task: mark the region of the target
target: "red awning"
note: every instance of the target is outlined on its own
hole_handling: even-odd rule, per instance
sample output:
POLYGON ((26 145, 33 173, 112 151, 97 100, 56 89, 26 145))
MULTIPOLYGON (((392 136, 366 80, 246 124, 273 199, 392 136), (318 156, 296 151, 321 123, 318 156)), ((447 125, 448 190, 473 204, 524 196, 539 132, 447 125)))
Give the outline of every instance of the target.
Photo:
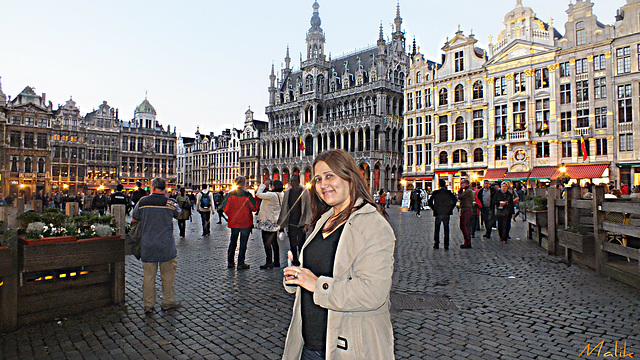
POLYGON ((506 168, 503 168, 499 169, 489 169, 485 172, 484 177, 485 180, 502 180, 507 170, 506 168))
POLYGON ((521 180, 526 180, 529 178, 530 172, 507 172, 504 176, 504 180, 509 180, 513 181, 518 180, 523 181, 521 180))
POLYGON ((551 166, 544 166, 542 167, 534 167, 529 176, 529 180, 551 179, 552 176, 556 173, 557 167, 551 166))
MULTIPOLYGON (((566 174, 572 179, 586 179, 601 178, 605 170, 608 169, 609 165, 607 162, 602 164, 570 165, 566 165, 566 174)), ((560 174, 558 170, 551 178, 553 180, 557 178, 560 174)))

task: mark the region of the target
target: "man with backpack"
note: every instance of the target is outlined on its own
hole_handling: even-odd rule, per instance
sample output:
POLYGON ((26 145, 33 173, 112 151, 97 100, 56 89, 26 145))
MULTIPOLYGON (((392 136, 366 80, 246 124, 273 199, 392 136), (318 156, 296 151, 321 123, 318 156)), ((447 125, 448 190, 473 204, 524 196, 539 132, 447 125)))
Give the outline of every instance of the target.
POLYGON ((212 209, 214 205, 214 201, 212 193, 208 189, 208 184, 202 184, 202 190, 198 194, 196 200, 196 207, 201 216, 203 231, 202 236, 210 235, 210 221, 212 209))
POLYGON ((449 243, 450 227, 449 229, 450 217, 457 202, 457 198, 454 193, 447 189, 446 181, 443 179, 439 179, 439 189, 433 192, 428 201, 428 205, 432 210, 435 218, 434 235, 434 242, 433 249, 439 249, 440 225, 444 224, 444 248, 446 251, 449 247, 449 243))

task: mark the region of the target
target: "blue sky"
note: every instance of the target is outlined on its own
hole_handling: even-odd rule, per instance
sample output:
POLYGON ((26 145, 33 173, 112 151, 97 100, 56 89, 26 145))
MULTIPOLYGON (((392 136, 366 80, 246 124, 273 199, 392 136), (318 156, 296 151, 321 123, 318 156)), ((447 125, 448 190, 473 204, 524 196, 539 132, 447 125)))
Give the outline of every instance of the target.
MULTIPOLYGON (((47 93, 55 108, 72 96, 83 113, 91 111, 105 100, 112 106, 118 108, 121 120, 131 119, 136 106, 144 100, 145 92, 157 111, 160 123, 174 127, 185 136, 192 136, 199 124, 201 132, 219 133, 225 128, 243 126, 245 112, 250 105, 257 119, 266 120, 264 109, 268 102, 269 75, 272 61, 279 70, 289 44, 293 66, 298 68, 312 11, 310 0, 233 1, 211 0, 185 0, 180 2, 164 0, 31 0, 5 2, 0 13, 0 72, 4 94, 14 97, 28 84, 38 93, 47 93)), ((422 53, 432 60, 440 60, 440 50, 446 38, 453 36, 459 24, 466 35, 472 28, 481 48, 487 48, 489 34, 495 38, 502 29, 503 16, 515 6, 516 0, 459 0, 455 2, 426 0, 400 0, 400 6, 408 46, 415 37, 422 53)), ((386 35, 390 35, 397 0, 319 0, 322 25, 327 38, 326 51, 335 56, 375 44, 381 21, 386 35)), ((523 4, 532 8, 539 18, 546 22, 553 17, 555 26, 563 35, 568 1, 548 0, 524 0, 523 4)), ((595 14, 603 24, 613 23, 616 10, 627 0, 593 0, 595 14)))

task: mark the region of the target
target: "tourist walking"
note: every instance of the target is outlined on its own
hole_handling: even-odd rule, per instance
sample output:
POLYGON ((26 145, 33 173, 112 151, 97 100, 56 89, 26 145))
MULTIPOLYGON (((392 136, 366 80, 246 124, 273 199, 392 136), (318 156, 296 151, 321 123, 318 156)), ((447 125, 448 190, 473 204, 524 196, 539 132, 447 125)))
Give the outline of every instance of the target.
POLYGON ((179 230, 179 236, 183 238, 186 236, 186 221, 191 218, 191 213, 192 207, 190 198, 185 194, 185 189, 181 187, 179 194, 175 199, 178 203, 181 210, 181 212, 177 218, 179 230))
POLYGON ((131 200, 134 207, 140 199, 145 196, 146 196, 146 192, 142 186, 142 182, 138 181, 136 183, 136 188, 133 192, 131 196, 131 200))
POLYGON ((155 283, 157 271, 159 265, 163 292, 162 307, 164 311, 180 306, 175 297, 175 278, 177 266, 177 252, 173 235, 173 218, 177 218, 181 211, 176 201, 166 196, 166 181, 161 178, 154 178, 151 183, 151 194, 140 199, 132 213, 133 221, 139 221, 141 228, 141 256, 143 272, 143 299, 145 315, 153 312, 157 297, 155 283))
POLYGON ((479 218, 480 211, 476 203, 475 196, 478 190, 477 186, 477 182, 472 182, 471 184, 471 188, 473 192, 474 196, 474 198, 470 222, 470 228, 471 238, 475 238, 475 234, 476 232, 479 228, 479 218))
POLYGON ((106 197, 101 190, 99 190, 92 200, 91 209, 93 211, 98 211, 100 216, 104 215, 108 206, 108 201, 106 197))
POLYGON ((481 218, 485 228, 484 238, 490 238, 491 234, 493 219, 494 217, 493 198, 497 192, 491 185, 488 180, 484 180, 483 186, 484 187, 477 191, 476 196, 476 204, 479 208, 481 213, 481 218))
POLYGON ((314 178, 311 199, 314 229, 303 247, 301 258, 302 266, 291 266, 284 269, 285 288, 288 292, 296 294, 291 322, 288 330, 283 357, 287 360, 312 359, 394 359, 394 339, 389 310, 389 300, 393 272, 395 235, 387 220, 385 210, 376 205, 372 196, 355 160, 345 150, 329 150, 319 155, 313 162, 314 178))
POLYGON ((252 230, 253 224, 253 212, 257 211, 259 202, 252 194, 245 189, 247 179, 243 176, 238 176, 234 181, 237 188, 229 192, 219 207, 223 208, 228 220, 228 226, 231 230, 230 243, 228 249, 227 257, 228 267, 232 268, 236 266, 234 259, 235 251, 238 244, 238 237, 240 237, 240 246, 238 254, 238 259, 237 270, 249 269, 250 265, 245 263, 245 257, 248 240, 252 230))
POLYGON ((300 266, 299 258, 299 254, 305 241, 307 228, 311 220, 311 209, 309 195, 309 191, 304 187, 300 185, 300 179, 299 175, 292 175, 289 181, 289 188, 284 192, 283 205, 278 222, 281 228, 287 229, 290 247, 293 257, 292 265, 300 266))
POLYGON ((500 241, 506 244, 509 237, 512 217, 514 209, 514 198, 509 189, 509 185, 505 180, 501 184, 501 190, 495 195, 494 202, 494 206, 496 209, 496 217, 498 224, 498 230, 500 241))
POLYGON ((216 223, 220 225, 222 220, 224 217, 225 221, 227 220, 225 216, 222 208, 220 208, 220 203, 221 205, 223 198, 224 200, 224 194, 221 190, 219 191, 213 195, 215 208, 219 218, 219 221, 216 223))
POLYGON ((283 183, 278 180, 272 181, 268 179, 261 184, 256 193, 256 197, 262 200, 254 227, 261 231, 262 238, 265 250, 266 258, 265 264, 260 266, 260 269, 280 268, 279 246, 277 236, 277 232, 280 228, 278 220, 282 207, 284 194, 282 193, 283 189, 283 183))
POLYGON ((214 201, 213 196, 208 189, 208 184, 202 184, 202 190, 198 193, 196 203, 196 210, 200 213, 201 217, 202 225, 202 236, 206 236, 210 235, 210 227, 212 207, 214 206, 214 201))
MULTIPOLYGON (((459 246, 463 249, 471 248, 471 235, 469 225, 472 214, 474 210, 473 205, 475 198, 475 194, 470 185, 468 179, 462 179, 460 183, 460 188, 458 194, 458 199, 460 202, 460 223, 459 225, 463 235, 464 243, 459 246)), ((445 242, 445 248, 448 246, 445 242)))
POLYGON ((450 218, 456 205, 457 201, 455 194, 447 189, 446 181, 443 179, 439 179, 439 189, 433 192, 427 203, 431 208, 435 218, 434 231, 434 242, 433 249, 439 249, 440 227, 442 223, 444 230, 444 248, 448 250, 450 242, 450 218))
POLYGON ((422 192, 420 187, 418 186, 412 191, 411 196, 411 201, 413 205, 416 212, 416 217, 421 217, 422 202, 423 196, 424 198, 423 192, 422 192))
POLYGON ((116 192, 112 193, 109 200, 109 205, 116 205, 118 204, 125 205, 125 212, 127 213, 131 210, 129 209, 130 205, 130 201, 128 197, 123 191, 123 185, 119 183, 116 187, 116 192))

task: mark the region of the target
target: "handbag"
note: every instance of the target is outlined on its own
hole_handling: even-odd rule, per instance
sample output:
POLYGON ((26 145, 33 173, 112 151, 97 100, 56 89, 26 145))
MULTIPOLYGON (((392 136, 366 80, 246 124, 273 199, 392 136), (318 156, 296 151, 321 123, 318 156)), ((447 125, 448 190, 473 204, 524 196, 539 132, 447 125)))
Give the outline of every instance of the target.
MULTIPOLYGON (((257 213, 256 216, 254 220, 254 228, 265 231, 275 232, 279 230, 280 226, 278 225, 277 220, 275 222, 267 219, 262 220, 258 218, 258 217, 257 213)), ((280 196, 277 192, 276 194, 278 199, 279 205, 280 208, 281 206, 281 201, 280 196)))
POLYGON ((131 253, 139 260, 141 259, 141 234, 142 228, 139 221, 133 221, 131 224, 131 228, 129 232, 124 236, 131 249, 131 253))

